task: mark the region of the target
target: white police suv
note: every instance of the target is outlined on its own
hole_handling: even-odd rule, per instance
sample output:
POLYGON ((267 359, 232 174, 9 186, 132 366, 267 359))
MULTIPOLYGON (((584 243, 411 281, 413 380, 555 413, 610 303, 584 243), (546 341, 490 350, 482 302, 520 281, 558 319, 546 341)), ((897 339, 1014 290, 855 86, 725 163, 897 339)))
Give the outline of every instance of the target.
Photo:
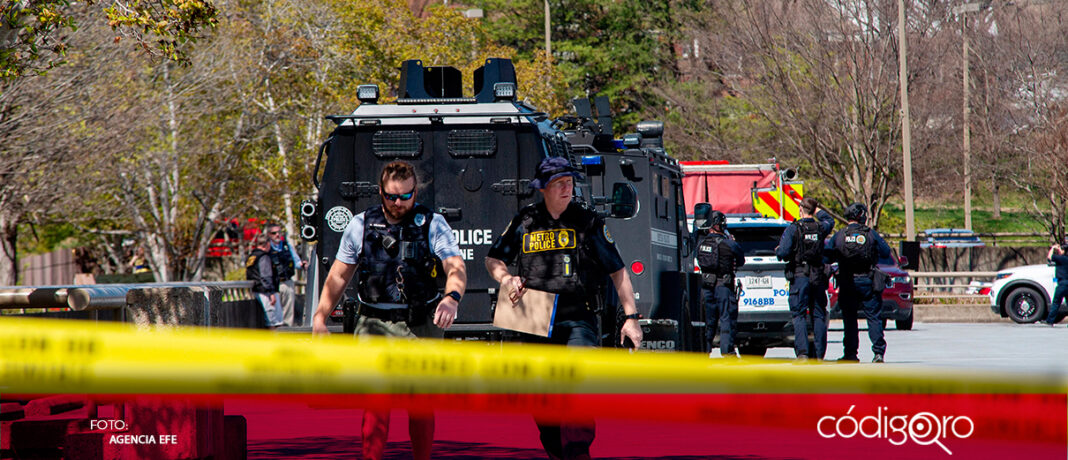
MULTIPOLYGON (((1053 266, 1043 264, 1021 266, 997 272, 989 293, 992 312, 1011 319, 1017 323, 1031 323, 1046 319, 1056 283, 1053 266)), ((1063 314, 1065 307, 1063 303, 1060 310, 1063 314)))

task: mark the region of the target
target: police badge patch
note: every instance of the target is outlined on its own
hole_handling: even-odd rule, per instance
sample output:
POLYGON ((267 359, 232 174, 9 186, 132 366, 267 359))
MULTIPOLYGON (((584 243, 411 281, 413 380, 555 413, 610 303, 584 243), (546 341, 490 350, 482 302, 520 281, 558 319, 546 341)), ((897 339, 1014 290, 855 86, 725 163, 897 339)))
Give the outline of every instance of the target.
POLYGON ((335 232, 340 233, 344 231, 353 216, 350 210, 343 206, 337 206, 332 208, 326 213, 325 218, 329 228, 335 232))
POLYGON ((415 225, 420 226, 424 225, 426 221, 426 217, 425 215, 420 213, 415 215, 414 220, 415 225))
POLYGON ((603 226, 603 233, 607 241, 614 244, 614 240, 611 235, 607 227, 608 226, 603 226))
POLYGON ((864 245, 866 241, 866 237, 863 235, 857 235, 856 239, 856 243, 860 245, 864 245))

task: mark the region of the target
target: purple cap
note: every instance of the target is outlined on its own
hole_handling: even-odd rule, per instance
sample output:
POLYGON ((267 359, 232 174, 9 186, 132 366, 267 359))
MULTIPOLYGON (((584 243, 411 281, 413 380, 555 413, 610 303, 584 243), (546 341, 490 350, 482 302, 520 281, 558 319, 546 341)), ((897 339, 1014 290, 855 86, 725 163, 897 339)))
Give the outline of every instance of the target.
POLYGON ((530 182, 529 187, 536 189, 544 189, 547 184, 558 178, 566 176, 572 176, 580 180, 584 179, 577 168, 572 166, 566 158, 560 157, 547 157, 539 164, 534 180, 530 182))

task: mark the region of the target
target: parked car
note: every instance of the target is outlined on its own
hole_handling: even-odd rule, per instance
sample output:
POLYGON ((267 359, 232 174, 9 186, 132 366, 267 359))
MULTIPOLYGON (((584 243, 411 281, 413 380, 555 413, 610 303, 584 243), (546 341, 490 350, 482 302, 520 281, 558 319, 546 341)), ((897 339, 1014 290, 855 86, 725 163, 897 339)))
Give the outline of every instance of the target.
MULTIPOLYGON (((1043 264, 1022 266, 1004 270, 998 271, 989 292, 992 312, 1011 319, 1017 323, 1033 323, 1046 318, 1048 310, 1056 283, 1053 266, 1043 264)), ((1066 307, 1062 302, 1059 314, 1063 317, 1066 307)))
POLYGON ((980 281, 973 280, 969 283, 969 287, 966 289, 966 293, 972 295, 989 295, 993 284, 992 282, 980 281))
MULTIPOLYGON (((907 265, 907 259, 904 257, 896 258, 880 258, 876 266, 891 276, 891 283, 887 286, 882 295, 883 305, 881 315, 884 320, 890 319, 895 321, 895 325, 898 330, 911 330, 914 322, 913 301, 913 285, 911 277, 901 266, 907 265)), ((838 305, 838 288, 835 279, 832 275, 829 285, 829 310, 831 319, 841 319, 841 311, 838 305)), ((858 313, 858 318, 867 318, 862 308, 858 313)))
POLYGON ((927 241, 921 243, 921 248, 945 248, 968 247, 983 247, 985 245, 975 233, 970 230, 964 229, 942 228, 928 229, 923 232, 927 235, 927 241))

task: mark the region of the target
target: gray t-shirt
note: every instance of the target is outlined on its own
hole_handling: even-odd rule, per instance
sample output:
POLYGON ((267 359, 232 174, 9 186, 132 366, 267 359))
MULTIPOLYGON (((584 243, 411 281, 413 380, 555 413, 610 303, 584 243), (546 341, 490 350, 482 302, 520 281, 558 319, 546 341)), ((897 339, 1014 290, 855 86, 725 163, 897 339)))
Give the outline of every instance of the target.
MULTIPOLYGON (((429 234, 430 246, 437 257, 442 260, 455 256, 461 256, 458 244, 451 228, 442 215, 434 213, 430 223, 429 234)), ((336 259, 346 264, 355 265, 362 249, 364 230, 364 214, 362 211, 349 222, 343 234, 337 254, 336 259)))

